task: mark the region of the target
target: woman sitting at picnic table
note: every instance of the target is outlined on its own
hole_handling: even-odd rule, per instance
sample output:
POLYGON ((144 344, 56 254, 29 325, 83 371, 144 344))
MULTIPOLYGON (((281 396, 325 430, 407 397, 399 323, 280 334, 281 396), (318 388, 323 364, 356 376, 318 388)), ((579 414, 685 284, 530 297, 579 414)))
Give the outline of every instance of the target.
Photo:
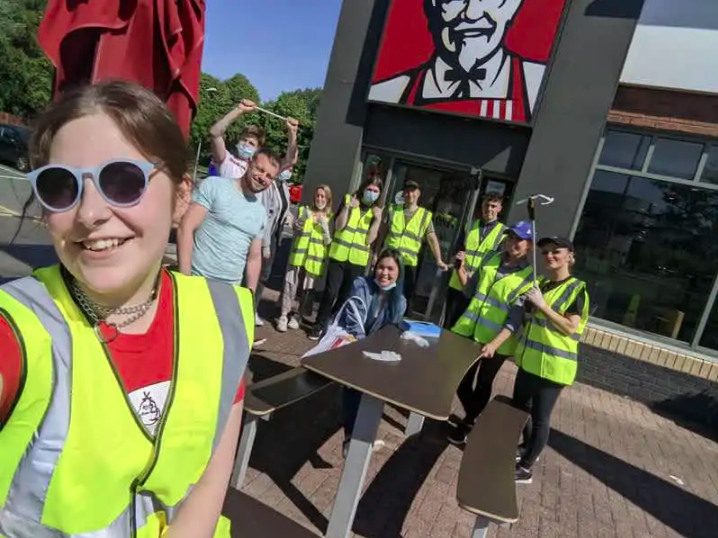
POLYGON ((518 483, 530 483, 532 479, 532 468, 548 442, 551 413, 564 386, 573 384, 577 373, 578 345, 588 320, 589 300, 585 282, 571 276, 571 268, 575 262, 573 243, 566 238, 558 237, 547 237, 537 243, 545 260, 548 276, 539 280, 538 287, 531 289, 526 296, 527 315, 515 355, 515 360, 519 369, 514 383, 513 404, 517 407, 529 411, 531 415, 523 431, 523 441, 518 450, 515 476, 518 483))
MULTIPOLYGON (((373 275, 359 277, 354 280, 347 300, 339 312, 336 322, 338 326, 356 338, 361 339, 371 335, 388 325, 399 323, 404 315, 407 303, 402 291, 403 266, 400 251, 393 249, 386 249, 379 254, 373 275)), ((343 392, 343 421, 345 437, 343 444, 343 453, 345 458, 356 419, 361 398, 361 392, 346 387, 343 392)))

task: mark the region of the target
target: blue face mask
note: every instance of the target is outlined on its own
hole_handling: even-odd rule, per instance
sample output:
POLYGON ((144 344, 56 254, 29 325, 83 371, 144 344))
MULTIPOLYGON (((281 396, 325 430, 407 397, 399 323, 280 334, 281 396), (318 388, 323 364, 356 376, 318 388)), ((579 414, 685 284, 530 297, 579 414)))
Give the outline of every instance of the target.
POLYGON ((379 197, 379 193, 375 191, 372 191, 367 189, 363 193, 363 200, 366 204, 370 205, 377 201, 379 197))
POLYGON ((252 158, 256 150, 252 147, 245 144, 238 144, 236 147, 239 157, 244 158, 242 159, 248 160, 252 158))
POLYGON ((292 172, 289 170, 284 170, 278 175, 278 179, 282 181, 288 181, 292 176, 292 172))
POLYGON ((375 277, 375 282, 379 288, 383 291, 389 291, 395 288, 397 284, 396 285, 396 281, 386 286, 382 286, 379 282, 375 277))

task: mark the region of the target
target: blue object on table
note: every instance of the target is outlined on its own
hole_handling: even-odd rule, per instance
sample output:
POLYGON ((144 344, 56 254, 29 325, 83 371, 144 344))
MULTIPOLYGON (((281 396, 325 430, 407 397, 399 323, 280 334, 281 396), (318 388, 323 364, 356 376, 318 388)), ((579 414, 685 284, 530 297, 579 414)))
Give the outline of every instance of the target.
POLYGON ((427 338, 440 337, 442 328, 433 323, 408 319, 404 318, 400 324, 400 328, 405 331, 410 331, 420 336, 427 338))

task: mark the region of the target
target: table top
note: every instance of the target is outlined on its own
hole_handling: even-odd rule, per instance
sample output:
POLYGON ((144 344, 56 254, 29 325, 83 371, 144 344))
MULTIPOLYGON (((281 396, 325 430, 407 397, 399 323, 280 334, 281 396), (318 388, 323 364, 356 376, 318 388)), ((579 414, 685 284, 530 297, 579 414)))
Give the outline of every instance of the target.
POLYGON ((449 418, 454 395, 467 370, 477 361, 482 345, 443 329, 440 338, 427 339, 432 344, 426 348, 420 348, 415 342, 400 340, 401 330, 395 326, 388 326, 371 336, 344 347, 305 358, 301 362, 302 366, 346 386, 371 395, 383 401, 437 420, 445 420, 449 418), (401 354, 403 360, 396 362, 375 361, 362 355, 364 350, 373 352, 392 351, 401 354))

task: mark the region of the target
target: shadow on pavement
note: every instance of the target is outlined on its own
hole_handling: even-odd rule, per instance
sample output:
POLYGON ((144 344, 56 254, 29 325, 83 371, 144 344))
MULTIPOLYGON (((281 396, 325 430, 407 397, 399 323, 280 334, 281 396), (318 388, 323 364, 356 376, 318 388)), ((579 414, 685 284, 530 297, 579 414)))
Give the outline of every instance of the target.
POLYGON ((403 526, 415 497, 426 481, 432 469, 447 447, 446 435, 447 431, 446 423, 427 419, 421 433, 403 441, 397 449, 381 468, 363 495, 359 503, 353 529, 354 534, 373 538, 401 538, 403 526))
POLYGON ((701 392, 690 394, 683 394, 651 404, 650 407, 652 411, 674 422, 683 428, 714 441, 718 441, 718 384, 712 382, 709 387, 701 392))
POLYGON ((681 536, 688 538, 715 538, 718 527, 718 507, 713 504, 682 488, 559 431, 552 429, 549 444, 553 449, 615 491, 627 500, 677 532, 681 536))
MULTIPOLYGON (((328 522, 324 516, 291 481, 307 461, 315 468, 331 468, 332 464, 324 460, 317 452, 317 448, 322 446, 341 428, 340 388, 336 385, 332 385, 315 394, 278 412, 268 421, 259 421, 258 431, 249 466, 268 476, 315 527, 325 532, 328 522)), ((250 359, 250 367, 255 382, 286 371, 290 367, 254 353, 250 359)))

